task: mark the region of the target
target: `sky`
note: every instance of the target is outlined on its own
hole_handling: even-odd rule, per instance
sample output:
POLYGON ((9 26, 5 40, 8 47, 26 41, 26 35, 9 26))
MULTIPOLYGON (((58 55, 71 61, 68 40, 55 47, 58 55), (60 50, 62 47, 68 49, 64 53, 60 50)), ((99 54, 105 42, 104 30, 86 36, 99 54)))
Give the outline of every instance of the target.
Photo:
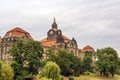
POLYGON ((57 25, 58 23, 58 28, 62 30, 62 33, 66 36, 71 39, 73 37, 75 38, 78 44, 79 48, 82 48, 86 46, 87 45, 89 45, 96 49, 99 48, 111 47, 115 49, 119 54, 120 57, 120 0, 0 0, 0 36, 3 37, 7 31, 8 31, 16 27, 20 27, 29 32, 34 39, 39 41, 47 36, 47 33, 50 28, 51 30, 51 25, 55 16, 56 20, 57 25))

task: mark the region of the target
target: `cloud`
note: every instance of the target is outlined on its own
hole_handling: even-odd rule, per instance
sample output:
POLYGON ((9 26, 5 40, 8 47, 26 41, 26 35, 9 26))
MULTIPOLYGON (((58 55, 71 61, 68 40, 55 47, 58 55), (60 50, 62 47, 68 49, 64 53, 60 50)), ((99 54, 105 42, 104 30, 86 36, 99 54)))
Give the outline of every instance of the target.
POLYGON ((110 46, 116 49, 120 52, 120 45, 117 44, 120 44, 120 14, 119 16, 120 11, 119 6, 120 8, 120 0, 74 0, 0 0, 0 36, 2 36, 6 33, 5 32, 17 26, 19 26, 27 31, 31 33, 31 34, 35 40, 40 40, 45 37, 46 37, 47 33, 47 32, 51 27, 53 17, 56 17, 58 26, 63 32, 63 34, 64 34, 70 38, 71 38, 74 36, 78 43, 79 47, 80 48, 81 48, 87 45, 91 45, 92 46, 96 49, 96 48, 100 48, 110 46))

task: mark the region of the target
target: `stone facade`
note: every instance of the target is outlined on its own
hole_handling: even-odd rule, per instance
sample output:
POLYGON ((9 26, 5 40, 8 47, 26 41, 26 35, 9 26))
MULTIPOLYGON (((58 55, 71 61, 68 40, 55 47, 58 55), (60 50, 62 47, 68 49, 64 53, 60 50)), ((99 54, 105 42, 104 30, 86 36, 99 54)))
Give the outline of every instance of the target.
MULTIPOLYGON (((59 27, 57 26, 55 18, 54 19, 54 20, 52 24, 52 28, 47 32, 47 37, 41 40, 40 41, 41 44, 43 45, 44 49, 45 50, 51 47, 55 48, 59 48, 64 49, 74 54, 75 56, 83 58, 84 56, 85 51, 90 51, 94 52, 94 49, 90 46, 89 45, 83 48, 84 49, 79 49, 78 47, 77 40, 76 42, 75 38, 70 39, 64 35, 63 34, 61 30, 57 28, 59 27)), ((32 39, 31 35, 29 35, 31 34, 22 29, 18 27, 17 27, 13 29, 8 31, 8 33, 7 31, 3 38, 0 37, 0 60, 2 60, 6 62, 6 63, 10 63, 11 59, 12 61, 12 56, 10 56, 9 51, 12 45, 15 44, 16 41, 21 40, 26 41, 30 39, 32 39)), ((95 60, 94 55, 93 53, 93 60, 95 60)), ((44 56, 45 58, 45 54, 43 54, 44 56)))
POLYGON ((64 35, 63 35, 61 30, 57 28, 59 27, 57 26, 55 18, 54 17, 53 25, 52 23, 52 27, 47 33, 47 37, 41 40, 40 42, 44 47, 44 48, 48 47, 52 47, 64 49, 70 52, 74 53, 75 56, 78 56, 79 51, 77 43, 75 39, 74 38, 70 39, 68 38, 64 35))
POLYGON ((16 41, 20 40, 27 41, 28 39, 32 39, 32 38, 29 33, 20 28, 17 27, 9 31, 5 34, 3 38, 0 39, 0 60, 2 60, 6 62, 6 63, 10 63, 12 59, 12 55, 11 57, 9 51, 13 44, 15 44, 16 41))
POLYGON ((43 45, 44 49, 45 50, 50 47, 59 48, 64 49, 72 53, 76 56, 81 58, 85 57, 84 56, 85 51, 90 51, 94 52, 94 49, 90 46, 88 45, 83 48, 84 49, 79 49, 78 47, 77 40, 76 42, 75 38, 70 39, 68 38, 64 35, 63 34, 61 30, 57 28, 59 27, 57 26, 55 18, 54 19, 51 29, 47 32, 47 37, 41 40, 40 41, 41 44, 43 45))

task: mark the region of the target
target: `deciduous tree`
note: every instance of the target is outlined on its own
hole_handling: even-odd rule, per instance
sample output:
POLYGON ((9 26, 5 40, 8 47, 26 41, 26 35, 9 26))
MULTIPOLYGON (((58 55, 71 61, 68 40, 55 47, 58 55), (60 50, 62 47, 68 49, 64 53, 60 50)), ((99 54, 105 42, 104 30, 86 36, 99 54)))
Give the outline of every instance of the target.
POLYGON ((31 41, 22 42, 24 41, 19 41, 14 45, 13 45, 11 50, 10 51, 10 52, 13 57, 13 61, 14 61, 11 65, 14 70, 15 74, 15 78, 18 76, 27 77, 31 75, 36 75, 38 73, 38 69, 40 66, 42 58, 43 49, 40 43, 36 41, 30 40, 31 41))
POLYGON ((99 71, 101 75, 111 76, 110 75, 113 77, 116 72, 118 64, 118 55, 116 51, 112 48, 108 47, 109 48, 98 49, 96 53, 97 53, 98 61, 96 63, 99 71))
POLYGON ((61 70, 61 74, 66 76, 73 75, 79 75, 81 70, 81 62, 80 58, 77 57, 72 54, 74 53, 70 53, 65 50, 57 49, 49 49, 47 54, 49 62, 50 61, 51 61, 55 62, 59 65, 61 70))
POLYGON ((92 64, 93 60, 92 62, 92 56, 93 52, 89 51, 87 51, 86 50, 85 55, 83 59, 82 68, 82 72, 87 72, 85 71, 89 72, 92 72, 92 64))

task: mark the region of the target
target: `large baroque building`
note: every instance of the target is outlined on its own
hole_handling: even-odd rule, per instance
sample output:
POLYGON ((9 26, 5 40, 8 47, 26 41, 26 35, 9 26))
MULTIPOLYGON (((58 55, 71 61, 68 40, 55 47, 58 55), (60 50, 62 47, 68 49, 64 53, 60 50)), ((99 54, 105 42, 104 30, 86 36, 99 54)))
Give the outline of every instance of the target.
MULTIPOLYGON (((54 18, 51 29, 47 32, 47 37, 41 40, 40 41, 40 42, 43 46, 45 50, 50 47, 59 48, 65 49, 66 50, 74 54, 75 56, 83 58, 84 56, 85 51, 90 51, 94 52, 94 48, 92 48, 92 47, 88 45, 83 48, 84 49, 79 49, 78 46, 77 42, 74 37, 71 39, 70 39, 64 35, 63 34, 62 32, 58 27, 56 23, 56 22, 55 18, 54 18)), ((94 56, 93 59, 94 61, 94 56)))
MULTIPOLYGON (((53 21, 51 29, 47 32, 47 37, 41 40, 40 41, 41 44, 43 45, 44 49, 45 50, 51 47, 55 48, 59 48, 64 49, 74 54, 75 56, 83 58, 84 56, 85 51, 90 51, 94 52, 94 49, 90 46, 88 45, 83 48, 84 49, 79 49, 78 47, 77 40, 76 42, 75 38, 70 39, 64 35, 63 34, 62 32, 58 27, 56 23, 56 21, 54 17, 54 21, 53 21)), ((7 31, 3 37, 0 37, 0 60, 2 60, 8 63, 12 60, 12 56, 10 56, 9 51, 11 47, 16 41, 21 40, 26 41, 30 39, 32 39, 32 38, 29 32, 26 31, 18 27, 15 28, 11 30, 7 31)), ((93 56, 93 60, 95 59, 93 56)))
POLYGON ((68 50, 69 52, 73 52, 74 54, 74 55, 78 56, 79 51, 77 43, 75 39, 74 38, 70 39, 68 38, 64 35, 63 34, 61 30, 57 28, 59 27, 57 25, 55 20, 55 18, 52 25, 52 27, 47 33, 47 37, 43 39, 40 41, 41 43, 44 47, 45 48, 52 47, 56 48, 60 48, 68 50))

